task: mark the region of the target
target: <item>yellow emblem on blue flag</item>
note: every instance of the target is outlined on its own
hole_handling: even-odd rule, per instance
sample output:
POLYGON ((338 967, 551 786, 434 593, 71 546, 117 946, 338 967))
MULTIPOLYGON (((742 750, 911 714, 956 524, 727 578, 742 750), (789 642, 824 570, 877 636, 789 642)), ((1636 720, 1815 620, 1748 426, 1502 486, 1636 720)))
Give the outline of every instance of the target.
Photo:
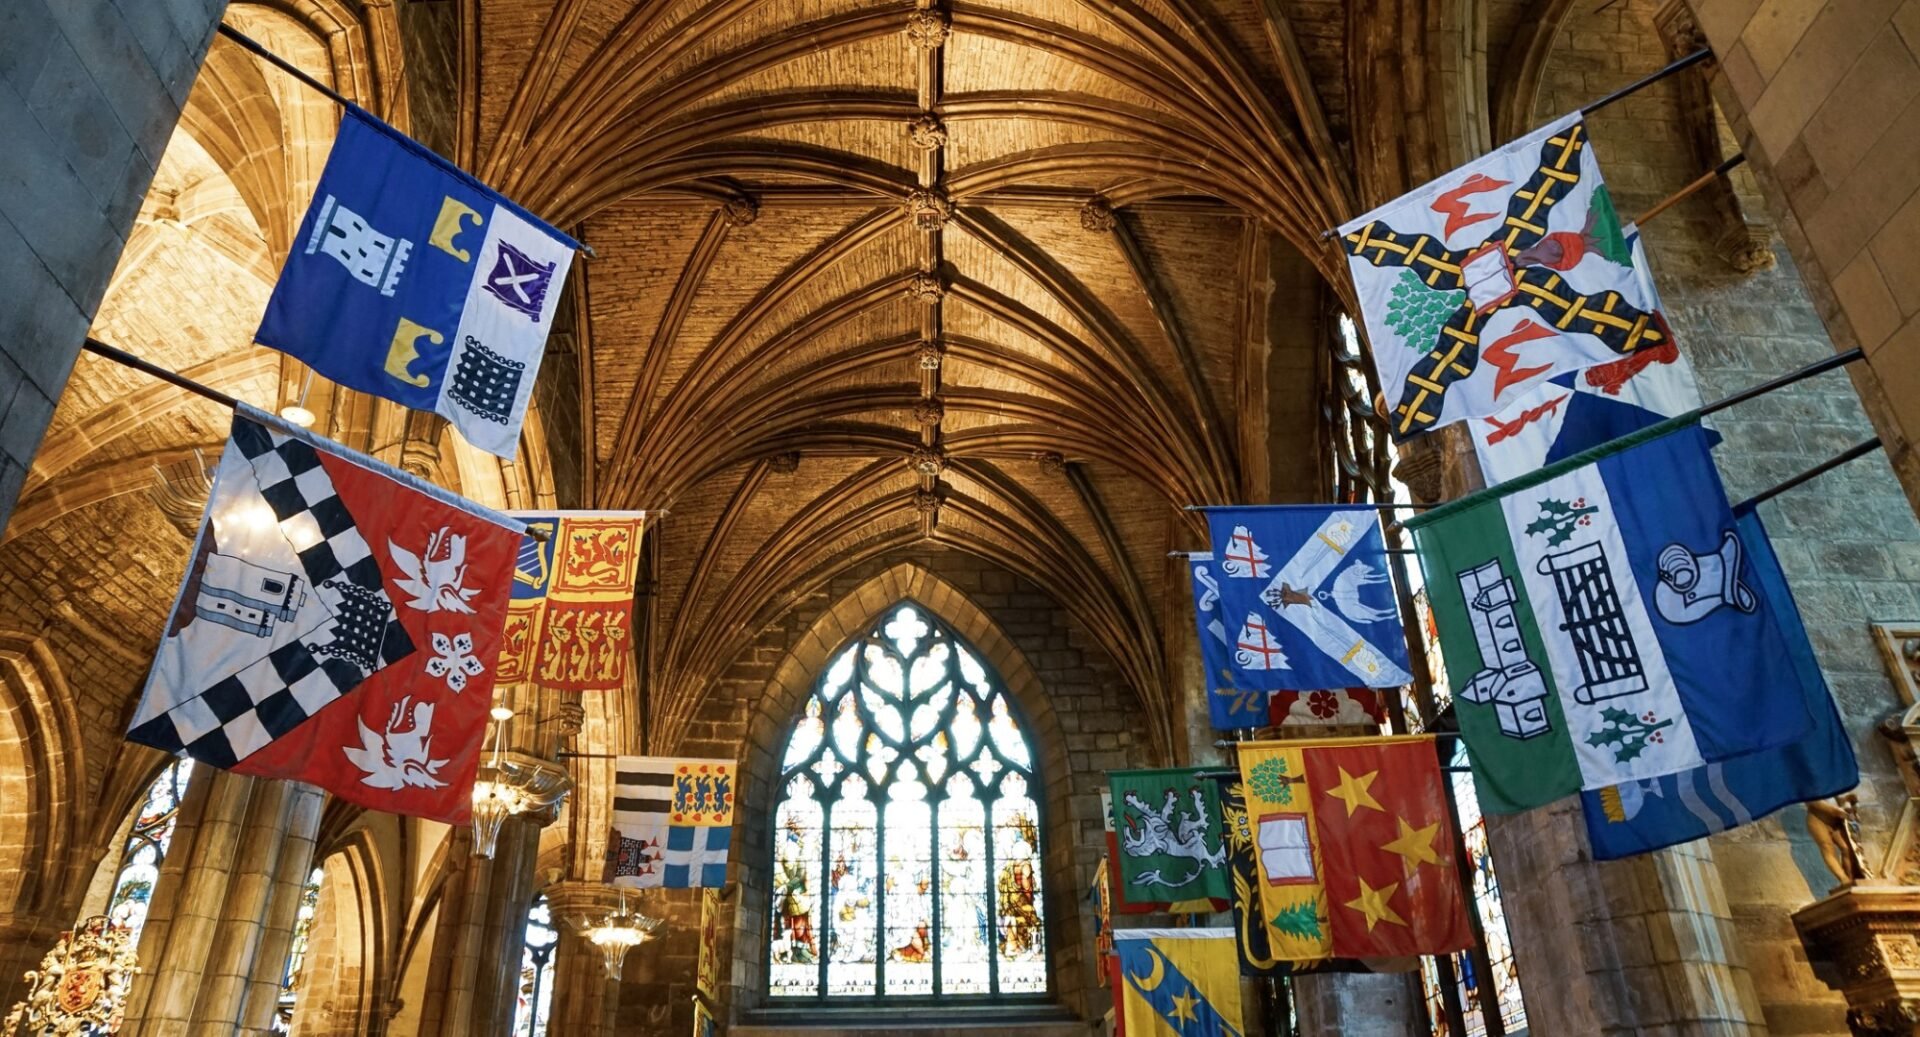
POLYGON ((1243 1026, 1239 970, 1232 928, 1126 929, 1113 932, 1120 970, 1115 992, 1117 1006, 1129 1037, 1241 1037, 1243 1026))

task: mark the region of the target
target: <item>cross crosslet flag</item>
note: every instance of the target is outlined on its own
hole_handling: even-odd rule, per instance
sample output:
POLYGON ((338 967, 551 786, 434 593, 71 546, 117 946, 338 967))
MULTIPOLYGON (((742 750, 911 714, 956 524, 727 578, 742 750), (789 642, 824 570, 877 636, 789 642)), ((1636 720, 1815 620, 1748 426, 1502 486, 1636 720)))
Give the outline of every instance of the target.
POLYGON ((1215 785, 1196 768, 1112 772, 1108 775, 1114 828, 1120 846, 1117 881, 1123 899, 1136 902, 1200 898, 1228 899, 1232 891, 1224 850, 1222 819, 1215 785))
MULTIPOLYGON (((1757 512, 1747 509, 1736 511, 1736 529, 1741 542, 1747 546, 1754 591, 1773 612, 1794 667, 1791 682, 1804 698, 1813 725, 1805 737, 1786 745, 1673 774, 1581 793, 1586 823, 1595 859, 1613 859, 1678 844, 1753 822, 1789 804, 1829 797, 1856 787, 1860 774, 1850 741, 1813 653, 1779 564, 1757 512)), ((1776 673, 1775 679, 1788 684, 1789 679, 1776 673)))
POLYGON ((613 819, 606 856, 606 879, 613 884, 638 888, 718 887, 725 884, 733 818, 736 763, 726 760, 623 756, 616 760, 613 819))
POLYGON ((466 820, 495 678, 483 660, 495 659, 505 618, 513 554, 522 526, 243 404, 236 412, 181 587, 127 739, 240 773, 308 782, 368 808, 458 823, 466 820))
POLYGON ((1450 836, 1453 825, 1432 736, 1240 743, 1239 762, 1272 956, 1297 962, 1329 957, 1380 958, 1455 952, 1473 943, 1450 836))
POLYGON ((1493 812, 1523 811, 1576 791, 1651 779, 1798 741, 1810 726, 1805 697, 1788 679, 1806 645, 1783 639, 1774 603, 1756 593, 1748 535, 1737 530, 1702 428, 1693 424, 1651 428, 1406 521, 1417 532, 1420 557, 1483 809, 1493 812))
MULTIPOLYGON (((1511 395, 1499 412, 1467 421, 1483 476, 1491 486, 1517 477, 1581 451, 1702 406, 1692 370, 1675 342, 1668 343, 1580 371, 1562 374, 1511 395)), ((1643 297, 1658 312, 1659 304, 1638 230, 1630 226, 1625 231, 1643 297)))
POLYGON ((1240 1037, 1244 1025, 1239 972, 1236 968, 1233 931, 1227 928, 1192 928, 1184 929, 1127 929, 1114 932, 1117 966, 1115 989, 1116 1018, 1123 1020, 1127 1037, 1240 1037))
POLYGON ((1228 507, 1207 509, 1213 555, 1219 572, 1219 617, 1233 634, 1230 657, 1236 686, 1269 690, 1317 690, 1349 686, 1396 687, 1409 682, 1406 640, 1388 570, 1377 512, 1372 509, 1331 505, 1302 507, 1228 507))
POLYGON ((1636 269, 1581 118, 1573 113, 1338 228, 1396 439, 1454 422, 1496 414, 1518 392, 1556 375, 1665 347, 1672 337, 1636 269))
POLYGON ((503 682, 528 682, 560 691, 618 691, 624 686, 633 652, 631 612, 645 512, 511 513, 531 530, 522 541, 513 576, 513 590, 498 677, 503 682), (544 541, 531 534, 536 530, 548 534, 544 541))
POLYGON ((255 341, 294 356, 341 385, 446 417, 469 443, 507 459, 514 457, 525 412, 577 243, 359 107, 348 105, 313 199, 270 299, 255 341))
POLYGON ((1353 688, 1271 692, 1263 688, 1240 688, 1233 659, 1234 636, 1227 630, 1213 559, 1208 555, 1194 557, 1191 562, 1191 580, 1211 724, 1221 730, 1296 725, 1339 725, 1381 723, 1384 707, 1379 694, 1368 688, 1353 688))

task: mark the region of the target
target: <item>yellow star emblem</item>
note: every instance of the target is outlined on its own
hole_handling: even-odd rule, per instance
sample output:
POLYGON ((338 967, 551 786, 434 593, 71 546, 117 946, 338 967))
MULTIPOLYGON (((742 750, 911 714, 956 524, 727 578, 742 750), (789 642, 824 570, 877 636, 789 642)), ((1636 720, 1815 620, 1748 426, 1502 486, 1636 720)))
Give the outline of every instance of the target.
POLYGON ((1347 902, 1344 906, 1360 911, 1366 919, 1369 934, 1382 921, 1404 927, 1407 922, 1391 908, 1389 901, 1397 890, 1400 883, 1390 883, 1379 889, 1371 888, 1363 877, 1357 877, 1360 894, 1355 900, 1347 902))
POLYGON ((1327 795, 1345 802, 1348 817, 1352 816, 1359 810, 1365 808, 1384 812, 1384 808, 1374 799, 1369 790, 1371 785, 1378 777, 1378 769, 1357 778, 1351 775, 1344 767, 1339 767, 1340 781, 1337 787, 1328 790, 1327 795))
POLYGON ((1191 995, 1191 991, 1172 997, 1173 1015, 1176 1021, 1192 1022, 1198 1018, 1194 1008, 1199 1000, 1191 995))
POLYGON ((1440 857, 1432 845, 1439 826, 1437 822, 1418 829, 1413 828, 1404 818, 1397 818, 1399 833, 1397 838, 1380 848, 1399 855, 1403 858, 1406 875, 1412 875, 1421 863, 1440 865, 1440 857))

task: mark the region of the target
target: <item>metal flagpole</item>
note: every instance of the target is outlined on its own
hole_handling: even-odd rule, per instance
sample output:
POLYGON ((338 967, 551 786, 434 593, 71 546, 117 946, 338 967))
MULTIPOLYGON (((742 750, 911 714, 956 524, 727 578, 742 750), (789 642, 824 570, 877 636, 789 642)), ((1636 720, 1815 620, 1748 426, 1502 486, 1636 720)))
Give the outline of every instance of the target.
POLYGON ((1636 226, 1641 226, 1745 162, 1746 156, 1742 153, 1737 153, 1667 197, 1637 217, 1633 221, 1636 226))
MULTIPOLYGON (((251 53, 284 72, 343 107, 358 107, 353 101, 315 78, 294 64, 273 52, 257 41, 222 21, 217 27, 217 32, 251 53)), ((584 242, 578 242, 580 251, 590 258, 598 258, 595 250, 584 242)))
POLYGON ((1845 451, 1783 481, 1761 491, 1733 506, 1736 509, 1748 509, 1791 489, 1795 488, 1825 473, 1870 453, 1883 445, 1880 437, 1876 436, 1849 448, 1845 451))
MULTIPOLYGON (((1604 108, 1680 71, 1711 58, 1713 53, 1707 48, 1703 48, 1686 55, 1634 82, 1622 87, 1579 109, 1579 113, 1584 116, 1604 108)), ((1320 235, 1321 241, 1330 240, 1338 234, 1338 227, 1325 229, 1320 235)))
MULTIPOLYGON (((137 370, 233 410, 240 407, 243 401, 127 352, 87 336, 83 343, 83 349, 130 368, 137 370)), ((523 526, 522 533, 539 541, 549 540, 550 535, 543 530, 523 526)))

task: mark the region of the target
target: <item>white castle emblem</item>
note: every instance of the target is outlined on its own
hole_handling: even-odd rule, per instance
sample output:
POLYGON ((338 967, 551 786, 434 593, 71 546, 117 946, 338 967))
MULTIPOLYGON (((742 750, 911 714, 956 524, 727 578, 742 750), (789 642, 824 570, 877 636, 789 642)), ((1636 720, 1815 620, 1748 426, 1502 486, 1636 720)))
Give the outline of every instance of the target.
POLYGON ((335 196, 329 195, 323 201, 305 249, 306 254, 322 252, 336 259, 358 280, 379 290, 383 296, 392 296, 412 250, 412 242, 404 238, 397 239, 376 230, 361 216, 337 202, 335 196))

